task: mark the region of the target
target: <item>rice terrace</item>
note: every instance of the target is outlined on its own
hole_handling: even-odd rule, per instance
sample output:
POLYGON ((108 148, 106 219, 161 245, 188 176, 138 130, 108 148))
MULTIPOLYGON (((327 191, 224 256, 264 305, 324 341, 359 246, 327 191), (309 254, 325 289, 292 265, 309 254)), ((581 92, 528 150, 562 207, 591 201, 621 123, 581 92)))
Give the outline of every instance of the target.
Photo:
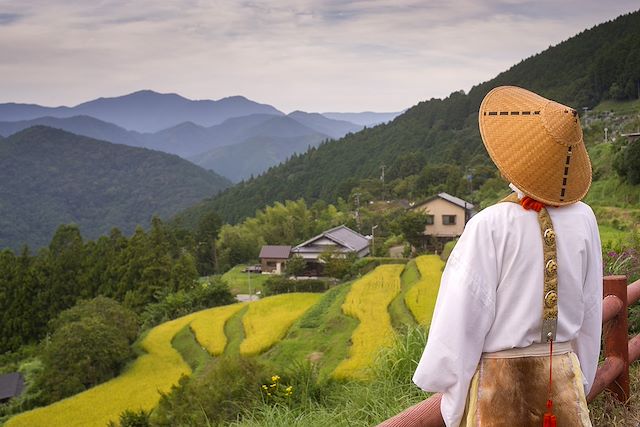
MULTIPOLYGON (((257 355, 273 347, 275 351, 279 345, 286 346, 288 341, 296 339, 287 335, 287 331, 305 322, 305 313, 313 312, 315 308, 329 308, 322 300, 333 297, 334 291, 323 295, 299 293, 283 294, 248 303, 241 303, 204 310, 155 326, 142 340, 140 345, 144 352, 121 376, 82 393, 47 406, 15 416, 6 423, 6 427, 27 426, 104 426, 126 410, 153 410, 160 398, 159 392, 167 392, 182 376, 191 374, 191 368, 171 342, 181 329, 189 327, 198 343, 212 356, 221 356, 227 342, 232 338, 224 335, 224 324, 236 313, 248 306, 242 318, 245 337, 240 346, 240 354, 257 355)), ((351 345, 345 340, 338 344, 350 352, 346 359, 330 362, 335 365, 332 375, 338 378, 360 378, 371 367, 377 351, 393 342, 394 333, 387 308, 392 301, 400 296, 401 278, 405 265, 393 264, 380 266, 361 278, 346 286, 339 300, 343 313, 359 320, 349 340, 351 345)), ((419 286, 419 292, 412 293, 412 305, 433 308, 438 282, 421 280, 405 284, 409 292, 419 286)), ((443 262, 430 262, 431 256, 422 256, 415 260, 422 274, 440 275, 443 262), (428 266, 436 271, 427 271, 428 266)), ((309 348, 303 356, 307 358, 320 349, 309 348)), ((326 325, 317 323, 309 331, 323 329, 326 325)), ((328 316, 329 312, 314 312, 313 316, 328 316)), ((279 366, 280 371, 287 366, 279 366)))

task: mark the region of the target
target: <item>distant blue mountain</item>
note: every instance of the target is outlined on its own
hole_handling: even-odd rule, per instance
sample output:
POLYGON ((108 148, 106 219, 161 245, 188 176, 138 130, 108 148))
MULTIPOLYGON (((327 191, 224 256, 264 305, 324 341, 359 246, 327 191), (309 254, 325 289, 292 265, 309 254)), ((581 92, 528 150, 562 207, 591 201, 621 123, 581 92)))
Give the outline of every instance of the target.
POLYGON ((228 97, 217 100, 191 100, 176 94, 161 94, 147 89, 122 96, 97 99, 80 104, 74 107, 44 107, 39 105, 10 103, 0 104, 0 121, 16 121, 29 120, 46 116, 61 118, 82 115, 90 116, 117 125, 126 129, 142 132, 154 132, 174 126, 184 122, 190 122, 207 127, 219 124, 230 118, 258 114, 284 115, 280 111, 270 105, 257 103, 241 96, 228 97))
POLYGON ((323 140, 331 139, 329 136, 299 122, 290 116, 284 117, 273 117, 268 120, 254 126, 245 128, 243 133, 235 144, 218 147, 190 158, 196 164, 208 169, 213 170, 235 182, 247 179, 252 175, 257 175, 282 162, 295 153, 303 153, 310 147, 318 146, 323 140))
POLYGON ((354 133, 360 131, 363 127, 362 125, 358 125, 351 122, 339 119, 334 119, 328 118, 318 113, 308 113, 300 111, 295 111, 287 115, 298 122, 321 133, 325 134, 335 139, 339 139, 349 133, 354 133))
POLYGON ((369 127, 384 123, 391 121, 396 117, 403 113, 404 111, 398 112, 370 112, 350 113, 330 112, 322 113, 322 115, 330 119, 347 121, 356 124, 369 127))
POLYGON ((66 118, 59 118, 47 116, 29 120, 5 122, 0 122, 0 135, 7 137, 28 128, 39 125, 64 130, 68 132, 114 143, 122 144, 141 147, 145 145, 145 139, 143 134, 133 131, 129 131, 113 124, 109 123, 87 116, 77 116, 66 118))

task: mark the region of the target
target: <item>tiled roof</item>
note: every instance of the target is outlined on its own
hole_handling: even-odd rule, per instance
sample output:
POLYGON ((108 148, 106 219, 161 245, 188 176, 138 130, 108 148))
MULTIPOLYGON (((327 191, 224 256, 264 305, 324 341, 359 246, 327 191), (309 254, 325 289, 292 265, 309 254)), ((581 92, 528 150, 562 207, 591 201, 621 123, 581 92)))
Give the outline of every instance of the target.
POLYGON ((369 246, 369 239, 353 230, 343 225, 342 225, 326 231, 293 248, 292 252, 302 252, 302 248, 323 237, 325 237, 352 251, 358 252, 369 246))
POLYGON ((414 208, 422 205, 438 198, 440 198, 458 206, 465 209, 471 210, 475 207, 473 204, 464 200, 444 192, 441 192, 436 195, 417 203, 413 206, 414 208))
POLYGON ((279 245, 266 245, 261 248, 259 258, 279 259, 288 259, 291 251, 291 246, 279 245))

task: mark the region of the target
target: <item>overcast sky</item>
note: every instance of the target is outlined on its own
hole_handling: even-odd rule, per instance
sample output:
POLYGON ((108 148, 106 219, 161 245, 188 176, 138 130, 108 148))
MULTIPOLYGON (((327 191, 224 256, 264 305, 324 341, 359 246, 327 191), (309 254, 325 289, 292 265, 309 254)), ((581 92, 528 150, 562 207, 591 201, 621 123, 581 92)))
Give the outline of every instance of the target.
POLYGON ((51 106, 75 104, 102 96, 117 96, 143 89, 179 94, 192 99, 216 99, 239 94, 256 101, 270 104, 286 112, 298 109, 309 111, 399 111, 428 98, 446 96, 454 90, 469 90, 473 85, 487 80, 516 63, 597 24, 640 8, 638 0, 542 0, 534 1, 512 0, 421 0, 312 0, 254 1, 212 0, 0 0, 0 102, 27 102, 51 106))

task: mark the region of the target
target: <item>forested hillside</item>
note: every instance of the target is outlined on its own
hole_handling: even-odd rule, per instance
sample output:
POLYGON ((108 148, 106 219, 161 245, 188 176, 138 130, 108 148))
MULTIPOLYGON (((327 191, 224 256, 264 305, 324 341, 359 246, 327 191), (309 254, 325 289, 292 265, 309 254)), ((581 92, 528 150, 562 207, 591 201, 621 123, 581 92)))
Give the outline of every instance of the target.
POLYGON ((392 180, 411 178, 408 186, 414 188, 397 194, 413 197, 422 195, 412 193, 440 188, 466 195, 477 189, 493 176, 492 167, 483 148, 477 127, 476 113, 483 97, 493 87, 506 84, 521 86, 577 108, 592 107, 604 99, 624 100, 637 98, 640 85, 640 11, 597 26, 523 61, 489 81, 473 87, 468 94, 455 92, 445 99, 433 99, 418 104, 389 124, 377 126, 313 148, 303 155, 294 156, 283 165, 272 168, 261 176, 238 185, 191 209, 183 217, 196 218, 209 209, 215 209, 225 220, 234 221, 253 214, 255 210, 276 201, 301 198, 311 201, 320 199, 331 202, 348 197, 355 187, 366 190, 367 180, 378 180, 384 164, 386 173, 383 194, 401 182, 392 180), (464 184, 469 177, 469 185, 464 184))
POLYGON ((58 225, 74 223, 79 226, 84 236, 93 239, 110 231, 112 227, 118 227, 128 236, 138 224, 146 226, 154 213, 165 218, 211 194, 215 194, 231 184, 225 178, 196 166, 176 156, 150 150, 109 143, 75 135, 67 132, 42 126, 25 129, 0 142, 0 248, 7 247, 17 249, 24 243, 37 248, 48 243, 58 225))

